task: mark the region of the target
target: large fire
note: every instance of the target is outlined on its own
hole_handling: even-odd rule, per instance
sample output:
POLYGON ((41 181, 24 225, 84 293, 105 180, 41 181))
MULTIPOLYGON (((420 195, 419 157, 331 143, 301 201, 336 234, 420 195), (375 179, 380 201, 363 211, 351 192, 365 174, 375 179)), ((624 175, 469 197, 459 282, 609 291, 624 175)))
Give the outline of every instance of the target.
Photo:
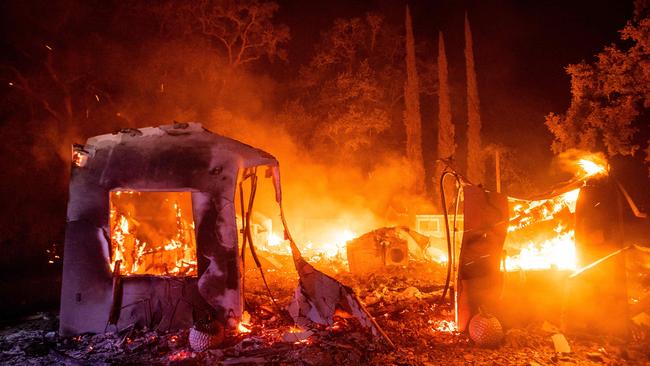
POLYGON ((121 275, 174 275, 183 276, 196 275, 196 245, 191 207, 191 192, 147 192, 115 191, 110 193, 111 260, 111 270, 113 270, 117 261, 121 261, 120 270, 121 275))
POLYGON ((511 199, 511 214, 505 246, 507 254, 513 250, 519 250, 519 254, 507 255, 504 262, 505 271, 522 270, 549 269, 553 268, 573 271, 576 267, 576 259, 573 220, 573 216, 577 199, 580 189, 578 188, 548 199, 530 201, 511 199))
MULTIPOLYGON (((542 200, 524 200, 510 199, 512 209, 505 247, 507 251, 514 249, 519 250, 519 254, 507 255, 502 266, 505 271, 554 269, 565 270, 577 270, 574 225, 574 214, 580 188, 576 188, 554 197, 542 200)), ((576 175, 583 179, 597 175, 606 174, 606 164, 585 158, 578 160, 577 165, 583 171, 576 175)))
MULTIPOLYGON (((340 229, 334 228, 322 234, 317 238, 308 241, 300 248, 302 254, 311 260, 316 261, 323 259, 338 261, 343 264, 347 263, 347 255, 346 246, 347 242, 359 236, 352 231, 346 228, 340 229)), ((271 227, 261 228, 261 233, 256 236, 258 240, 254 243, 263 251, 279 254, 290 255, 291 251, 289 243, 283 236, 273 231, 271 227)))

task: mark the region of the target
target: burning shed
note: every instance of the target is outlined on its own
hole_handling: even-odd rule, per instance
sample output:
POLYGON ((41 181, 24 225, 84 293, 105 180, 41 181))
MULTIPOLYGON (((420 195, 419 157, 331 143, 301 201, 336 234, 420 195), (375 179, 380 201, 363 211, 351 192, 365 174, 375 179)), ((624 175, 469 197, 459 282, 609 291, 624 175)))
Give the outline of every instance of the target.
POLYGON ((234 199, 238 175, 242 170, 259 166, 278 167, 278 161, 268 153, 231 139, 214 134, 195 123, 176 123, 157 127, 122 130, 116 133, 92 137, 83 145, 74 145, 67 218, 61 299, 60 335, 70 335, 88 332, 103 332, 110 325, 120 328, 135 324, 162 329, 190 327, 197 313, 209 314, 224 323, 236 324, 241 317, 242 305, 240 262, 238 254, 238 236, 234 199))

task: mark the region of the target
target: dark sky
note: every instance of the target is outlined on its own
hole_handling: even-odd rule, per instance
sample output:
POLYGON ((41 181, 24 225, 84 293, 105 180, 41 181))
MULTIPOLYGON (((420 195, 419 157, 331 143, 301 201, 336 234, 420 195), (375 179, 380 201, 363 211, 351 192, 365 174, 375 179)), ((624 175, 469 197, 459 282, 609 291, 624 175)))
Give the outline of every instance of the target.
MULTIPOLYGON (((532 160, 548 162, 551 157, 550 150, 551 135, 543 124, 544 116, 551 112, 562 113, 570 104, 570 80, 564 69, 568 64, 591 60, 606 45, 619 41, 619 31, 633 15, 633 2, 617 0, 538 1, 506 0, 462 1, 447 0, 395 1, 388 0, 362 1, 331 0, 327 1, 294 1, 284 0, 280 2, 279 20, 289 25, 292 30, 292 40, 290 46, 290 63, 296 65, 305 62, 312 44, 317 41, 321 30, 328 28, 336 17, 360 16, 369 11, 376 11, 387 17, 390 22, 400 24, 404 18, 404 6, 408 3, 411 9, 417 41, 428 41, 436 50, 438 30, 444 32, 449 62, 454 114, 464 119, 464 91, 465 85, 463 19, 466 10, 470 19, 474 40, 474 48, 482 110, 484 138, 488 141, 518 148, 525 146, 526 152, 533 156, 532 160)), ((427 133, 425 119, 425 138, 433 138, 433 133, 427 133)), ((537 174, 545 174, 544 170, 535 169, 537 174)))

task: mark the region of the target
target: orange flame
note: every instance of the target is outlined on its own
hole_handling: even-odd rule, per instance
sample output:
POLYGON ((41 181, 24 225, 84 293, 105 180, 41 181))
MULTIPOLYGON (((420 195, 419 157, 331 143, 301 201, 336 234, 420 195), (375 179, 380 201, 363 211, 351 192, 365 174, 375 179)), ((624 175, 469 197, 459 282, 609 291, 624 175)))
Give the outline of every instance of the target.
POLYGON ((607 172, 605 164, 600 164, 594 161, 589 159, 583 158, 578 161, 578 164, 585 173, 585 177, 589 177, 604 174, 607 172))
POLYGON ((245 324, 241 322, 238 324, 238 328, 237 328, 239 333, 249 333, 253 331, 249 328, 250 326, 249 324, 245 324))
POLYGON ((191 211, 186 207, 191 203, 188 192, 149 192, 117 191, 111 193, 110 199, 111 205, 110 217, 111 231, 111 258, 110 267, 113 271, 116 263, 119 259, 122 264, 121 275, 145 274, 162 275, 193 275, 196 271, 196 243, 194 237, 194 224, 192 218, 185 218, 177 200, 185 200, 186 211, 191 211), (174 202, 168 206, 174 213, 172 217, 167 217, 158 210, 168 203, 164 202, 174 202), (144 241, 144 238, 152 238, 155 242, 144 241), (161 229, 166 223, 168 227, 161 229))
POLYGON ((568 216, 574 213, 580 189, 578 188, 549 199, 529 201, 517 200, 514 206, 508 229, 509 234, 506 240, 506 247, 519 249, 519 253, 505 258, 504 265, 506 271, 525 270, 535 270, 555 268, 565 270, 575 270, 577 263, 574 234, 574 229, 556 217, 559 213, 568 211, 568 216), (517 233, 527 230, 535 230, 534 238, 520 242, 516 242, 517 233), (554 230, 541 231, 542 229, 534 229, 533 224, 558 221, 554 230))

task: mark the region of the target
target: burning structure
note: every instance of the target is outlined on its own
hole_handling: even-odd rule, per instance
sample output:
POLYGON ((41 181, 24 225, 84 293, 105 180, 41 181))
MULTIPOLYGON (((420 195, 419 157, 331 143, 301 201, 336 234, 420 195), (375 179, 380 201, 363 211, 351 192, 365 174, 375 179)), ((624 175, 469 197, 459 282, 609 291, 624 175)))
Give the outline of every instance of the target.
POLYGON ((234 199, 238 174, 245 169, 261 166, 278 167, 278 161, 270 154, 233 140, 213 134, 194 123, 176 124, 153 128, 129 129, 88 139, 85 145, 75 145, 68 209, 61 298, 60 335, 70 335, 88 332, 104 332, 111 323, 119 328, 134 324, 153 326, 163 329, 189 327, 193 324, 192 313, 201 310, 225 322, 238 322, 242 312, 237 228, 234 199))
POLYGON ((562 324, 565 330, 578 329, 624 337, 628 335, 628 299, 625 256, 620 254, 631 247, 623 235, 623 199, 633 212, 636 208, 623 187, 608 172, 605 162, 583 159, 577 162, 581 171, 570 181, 557 186, 547 193, 528 199, 517 199, 495 192, 488 192, 471 184, 464 187, 464 220, 465 225, 457 270, 456 317, 459 330, 465 330, 473 316, 487 309, 513 325, 521 324, 522 316, 529 321, 536 315, 562 324))
POLYGON ((206 322, 241 328, 243 310, 242 271, 245 250, 248 245, 258 266, 259 262, 253 246, 251 217, 257 182, 256 167, 264 166, 272 177, 287 240, 300 280, 295 299, 295 318, 332 324, 336 308, 343 305, 368 328, 388 339, 351 290, 313 267, 303 259, 287 228, 282 208, 278 162, 272 155, 236 141, 213 134, 195 123, 183 124, 176 123, 155 128, 129 129, 88 139, 85 145, 74 146, 61 300, 60 335, 71 335, 88 332, 104 332, 110 325, 119 329, 133 324, 156 329, 179 329, 206 322), (239 232, 235 199, 238 185, 241 211, 239 232), (245 203, 243 182, 251 182, 249 199, 245 203), (243 234, 240 253, 239 233, 243 234))
MULTIPOLYGON (((321 272, 305 260, 287 228, 281 202, 278 161, 265 152, 205 130, 199 124, 174 124, 154 128, 130 129, 91 138, 83 145, 74 146, 61 299, 60 335, 103 332, 111 327, 118 330, 135 324, 152 329, 191 329, 197 334, 197 325, 205 320, 229 326, 241 335, 253 332, 256 326, 244 309, 242 265, 248 248, 258 267, 262 267, 252 244, 259 242, 260 256, 274 254, 291 258, 300 280, 287 310, 301 331, 290 331, 297 342, 308 344, 314 329, 337 329, 342 315, 359 320, 355 323, 385 340, 385 345, 395 346, 373 312, 366 307, 384 295, 375 289, 363 297, 334 278, 321 272), (267 167, 273 182, 284 230, 284 239, 252 222, 253 206, 257 184, 257 167, 267 167), (249 199, 244 199, 244 181, 250 182, 249 199)), ((554 271, 562 275, 542 276, 557 287, 618 245, 610 234, 598 249, 592 251, 593 233, 613 203, 593 204, 601 185, 584 185, 588 178, 606 173, 583 162, 584 173, 546 194, 528 199, 516 199, 466 183, 456 198, 464 202, 461 218, 419 217, 426 220, 440 219, 453 226, 453 233, 462 232, 462 243, 458 249, 456 237, 449 236, 447 256, 431 247, 437 241, 405 227, 379 228, 355 239, 348 235, 334 246, 348 252, 346 257, 332 257, 350 266, 351 275, 365 277, 387 269, 407 269, 413 261, 442 263, 448 267, 447 284, 441 294, 424 294, 413 287, 405 288, 395 299, 435 298, 438 305, 445 303, 445 293, 449 287, 455 318, 436 321, 435 331, 451 334, 468 329, 471 336, 476 317, 481 318, 483 333, 495 324, 499 329, 488 342, 494 345, 502 336, 500 321, 507 320, 514 302, 508 293, 518 288, 510 273, 554 271), (491 317, 492 310, 500 319, 491 317)), ((625 319, 626 292, 616 292, 605 277, 597 279, 618 302, 605 308, 625 319)), ((575 286, 577 303, 593 300, 600 293, 588 280, 575 286)), ((620 280, 620 265, 614 264, 608 271, 620 280)), ((561 303, 571 312, 571 299, 561 298, 561 303)), ((583 319, 598 319, 599 312, 583 319)))

